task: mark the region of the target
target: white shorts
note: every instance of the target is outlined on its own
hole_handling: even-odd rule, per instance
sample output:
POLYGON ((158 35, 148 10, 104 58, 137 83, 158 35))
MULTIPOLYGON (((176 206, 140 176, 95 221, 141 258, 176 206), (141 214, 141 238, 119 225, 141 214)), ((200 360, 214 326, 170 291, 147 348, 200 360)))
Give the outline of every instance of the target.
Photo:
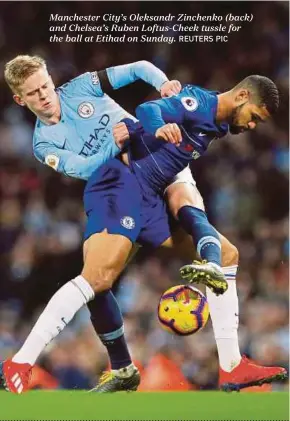
POLYGON ((191 185, 193 186, 192 197, 192 201, 194 206, 200 209, 205 210, 203 199, 196 185, 196 183, 193 177, 190 169, 188 165, 186 168, 185 168, 175 176, 173 182, 165 189, 164 194, 165 194, 168 187, 174 184, 182 183, 186 183, 191 185))
POLYGON ((186 168, 185 168, 174 177, 174 181, 170 184, 183 183, 188 183, 193 185, 196 186, 196 183, 193 177, 190 169, 188 165, 186 168))

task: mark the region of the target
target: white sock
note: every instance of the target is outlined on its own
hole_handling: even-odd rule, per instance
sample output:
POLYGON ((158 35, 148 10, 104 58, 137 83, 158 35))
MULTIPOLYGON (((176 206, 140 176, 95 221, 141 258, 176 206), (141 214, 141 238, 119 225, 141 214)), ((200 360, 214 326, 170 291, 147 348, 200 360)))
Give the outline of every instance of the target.
POLYGON ((209 265, 210 265, 220 271, 222 270, 221 265, 220 267, 217 263, 211 262, 206 263, 209 265))
POLYGON ((57 336, 72 319, 80 308, 94 298, 94 292, 90 285, 82 276, 78 276, 61 287, 53 296, 40 316, 19 352, 11 360, 18 363, 27 363, 34 365, 37 359, 40 354, 51 340, 57 336))
POLYGON ((223 267, 222 270, 228 283, 228 290, 223 295, 217 296, 207 287, 207 295, 212 323, 218 351, 220 367, 225 371, 229 372, 238 365, 241 360, 241 356, 239 348, 238 334, 239 316, 239 308, 236 284, 236 274, 239 266, 235 266, 223 267))

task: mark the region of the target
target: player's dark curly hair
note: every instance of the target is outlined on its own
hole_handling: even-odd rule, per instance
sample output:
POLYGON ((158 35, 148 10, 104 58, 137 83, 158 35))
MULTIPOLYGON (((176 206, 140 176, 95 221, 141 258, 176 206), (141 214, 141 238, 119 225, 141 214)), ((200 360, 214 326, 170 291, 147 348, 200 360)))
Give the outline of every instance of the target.
POLYGON ((277 87, 274 82, 270 79, 264 76, 258 75, 250 75, 244 79, 236 86, 235 86, 234 90, 238 89, 245 88, 249 90, 252 96, 252 101, 260 105, 264 104, 270 114, 274 113, 278 110, 279 104, 279 92, 277 87))

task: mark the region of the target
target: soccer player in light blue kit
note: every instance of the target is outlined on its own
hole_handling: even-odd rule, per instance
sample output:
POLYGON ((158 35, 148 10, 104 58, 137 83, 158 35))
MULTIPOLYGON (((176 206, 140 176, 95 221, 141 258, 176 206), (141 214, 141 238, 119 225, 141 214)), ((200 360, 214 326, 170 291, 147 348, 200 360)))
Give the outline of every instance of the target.
MULTIPOLYGON (((35 127, 33 142, 33 150, 36 157, 42 162, 67 175, 83 179, 88 179, 94 170, 119 153, 123 146, 122 141, 115 141, 112 127, 126 117, 134 118, 107 95, 103 93, 102 87, 109 83, 114 90, 140 79, 149 83, 157 89, 169 94, 174 92, 168 84, 167 78, 162 72, 149 62, 143 61, 132 64, 110 68, 105 72, 87 72, 58 88, 57 93, 59 100, 59 111, 56 121, 48 123, 43 119, 37 119, 35 127)), ((47 111, 49 116, 52 111, 53 104, 48 96, 42 107, 47 111)), ((44 84, 41 93, 45 94, 45 90, 51 81, 47 79, 44 84)), ((33 95, 36 90, 33 90, 34 82, 32 81, 32 91, 27 95, 33 95)))
MULTIPOLYGON (((102 220, 105 226, 99 231, 94 227, 95 232, 100 233, 90 235, 85 246, 85 267, 82 275, 69 282, 53 297, 19 353, 10 361, 6 361, 3 366, 3 379, 9 390, 19 393, 24 390, 27 383, 25 376, 46 344, 65 326, 80 307, 91 300, 97 292, 94 302, 97 311, 91 313, 94 325, 109 353, 113 370, 110 374, 101 384, 99 391, 107 391, 135 389, 139 381, 138 373, 132 364, 123 335, 123 326, 122 319, 116 304, 114 309, 114 298, 108 289, 126 261, 128 248, 131 249, 131 241, 128 235, 130 229, 134 235, 135 222, 124 214, 122 218, 118 218, 119 228, 111 244, 111 235, 103 231, 104 227, 111 233, 112 226, 108 227, 108 220, 102 220), (112 321, 103 316, 108 313, 108 308, 113 309, 111 316, 112 321), (100 316, 94 320, 94 314, 100 316), (15 378, 15 369, 18 374, 15 378)), ((51 109, 54 105, 49 95, 43 93, 42 109, 54 118, 47 118, 51 124, 48 129, 49 135, 43 142, 36 138, 37 156, 53 168, 67 174, 83 178, 87 177, 85 161, 89 164, 95 159, 94 165, 98 166, 100 160, 90 154, 102 151, 102 146, 110 132, 104 132, 104 127, 108 118, 100 117, 101 126, 92 132, 86 132, 89 137, 89 142, 84 137, 81 144, 71 154, 68 135, 72 135, 69 127, 73 120, 59 121, 63 115, 56 113, 51 109), (65 130, 62 138, 56 136, 57 125, 65 130), (98 143, 100 131, 105 134, 103 142, 98 143), (75 157, 77 152, 80 156, 75 157)), ((82 86, 82 95, 79 99, 78 115, 84 119, 90 119, 95 109, 92 103, 92 95, 91 86, 86 90, 84 81, 81 76, 79 81, 82 86)), ((119 183, 117 170, 113 188, 119 188, 121 192, 125 186, 128 191, 132 185, 138 197, 138 184, 131 174, 127 174, 129 183, 126 185, 119 183)), ((26 95, 41 95, 42 89, 46 89, 46 82, 35 91, 35 81, 30 78, 26 81, 26 95)), ((92 74, 89 85, 94 81, 96 85, 102 79, 102 88, 108 81, 108 71, 104 74, 92 74)), ((122 147, 127 138, 127 132, 121 124, 113 140, 117 141, 116 135, 120 136, 118 141, 122 147)), ((160 130, 160 136, 165 138, 172 134, 176 135, 175 125, 160 130)), ((67 98, 69 105, 75 97, 75 92, 67 98)), ((40 124, 39 129, 45 132, 46 126, 40 124)), ((98 198, 93 190, 91 197, 98 198)), ((97 202, 93 199, 92 211, 97 202)), ((162 215, 163 207, 158 205, 162 215)), ((116 154, 111 147, 112 155, 116 154)), ((114 83, 111 76, 110 84, 114 83)), ((91 209, 87 209, 89 215, 91 209)), ((70 112, 72 107, 68 106, 70 112)))

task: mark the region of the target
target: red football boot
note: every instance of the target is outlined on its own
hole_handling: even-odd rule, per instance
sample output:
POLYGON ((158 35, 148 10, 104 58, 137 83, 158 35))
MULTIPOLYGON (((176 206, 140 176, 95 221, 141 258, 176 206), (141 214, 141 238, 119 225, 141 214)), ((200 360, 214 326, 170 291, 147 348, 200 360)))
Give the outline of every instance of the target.
POLYGON ((252 386, 260 386, 265 383, 270 383, 274 381, 286 379, 288 377, 286 369, 279 367, 269 367, 261 366, 256 364, 245 356, 243 356, 238 366, 234 368, 231 372, 227 372, 220 368, 219 373, 219 388, 225 391, 238 391, 241 389, 252 386))
POLYGON ((0 363, 0 387, 5 389, 10 392, 20 394, 27 391, 29 388, 29 382, 32 370, 32 366, 29 364, 24 364, 16 363, 11 360, 7 360, 0 363))

